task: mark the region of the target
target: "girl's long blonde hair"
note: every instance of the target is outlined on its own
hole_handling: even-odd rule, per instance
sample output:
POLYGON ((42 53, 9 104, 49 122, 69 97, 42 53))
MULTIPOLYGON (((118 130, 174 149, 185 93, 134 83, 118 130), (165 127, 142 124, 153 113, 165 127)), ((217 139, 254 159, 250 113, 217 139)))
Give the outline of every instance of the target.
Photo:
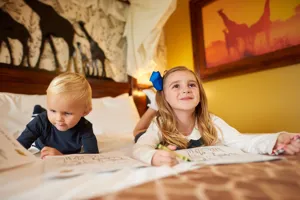
MULTIPOLYGON (((180 148, 188 148, 188 142, 182 133, 178 131, 177 124, 177 119, 175 114, 172 108, 166 100, 164 94, 164 90, 160 91, 157 91, 156 97, 156 101, 159 109, 157 115, 156 122, 162 134, 162 141, 164 145, 174 145, 180 148)), ((202 84, 200 79, 196 76, 194 72, 183 66, 179 66, 171 69, 166 72, 163 77, 163 83, 165 83, 169 75, 177 71, 188 71, 192 73, 195 77, 199 88, 200 101, 198 105, 196 106, 194 114, 200 132, 205 145, 210 145, 214 144, 217 140, 217 133, 216 129, 213 124, 208 109, 207 98, 202 84)))

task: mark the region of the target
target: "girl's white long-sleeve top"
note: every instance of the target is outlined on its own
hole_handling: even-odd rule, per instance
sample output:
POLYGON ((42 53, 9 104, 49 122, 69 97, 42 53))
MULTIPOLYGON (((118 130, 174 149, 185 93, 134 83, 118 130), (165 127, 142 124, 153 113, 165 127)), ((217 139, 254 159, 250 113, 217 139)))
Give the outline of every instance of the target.
MULTIPOLYGON (((242 134, 235 129, 229 125, 223 120, 215 115, 211 115, 214 126, 215 125, 218 135, 218 141, 223 145, 240 149, 245 152, 261 154, 271 154, 274 146, 277 140, 278 136, 282 132, 271 134, 242 134)), ((133 157, 150 165, 154 154, 157 150, 155 149, 157 145, 162 141, 162 135, 154 119, 146 132, 140 137, 136 143, 133 148, 133 157)), ((186 137, 188 141, 192 139, 197 140, 201 138, 201 134, 197 128, 195 128, 190 135, 186 137)))

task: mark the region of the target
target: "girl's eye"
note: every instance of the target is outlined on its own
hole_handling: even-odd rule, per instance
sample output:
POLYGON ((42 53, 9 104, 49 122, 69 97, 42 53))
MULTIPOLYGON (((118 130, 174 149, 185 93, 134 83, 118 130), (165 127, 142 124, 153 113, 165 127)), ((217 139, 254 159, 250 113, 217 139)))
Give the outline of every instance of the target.
POLYGON ((195 83, 191 83, 190 85, 189 83, 189 87, 196 87, 196 84, 195 83))
POLYGON ((173 88, 179 88, 179 84, 176 84, 171 87, 173 88))
POLYGON ((53 113, 55 113, 57 111, 53 110, 49 110, 53 113))

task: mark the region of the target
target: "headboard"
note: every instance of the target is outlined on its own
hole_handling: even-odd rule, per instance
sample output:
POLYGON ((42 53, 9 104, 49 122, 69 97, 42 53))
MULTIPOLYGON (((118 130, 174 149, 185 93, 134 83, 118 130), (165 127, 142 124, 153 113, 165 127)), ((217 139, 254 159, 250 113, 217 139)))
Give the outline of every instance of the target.
MULTIPOLYGON (((45 94, 47 88, 49 84, 54 77, 58 75, 57 73, 44 70, 36 69, 29 69, 26 67, 18 67, 8 64, 0 63, 0 92, 6 92, 24 94, 45 94)), ((140 116, 146 111, 146 95, 139 95, 140 93, 133 92, 138 90, 138 85, 136 79, 129 77, 128 82, 124 83, 120 83, 116 82, 111 79, 105 79, 87 78, 92 88, 93 98, 98 98, 108 96, 114 97, 124 93, 128 93, 133 96, 136 105, 140 116)))

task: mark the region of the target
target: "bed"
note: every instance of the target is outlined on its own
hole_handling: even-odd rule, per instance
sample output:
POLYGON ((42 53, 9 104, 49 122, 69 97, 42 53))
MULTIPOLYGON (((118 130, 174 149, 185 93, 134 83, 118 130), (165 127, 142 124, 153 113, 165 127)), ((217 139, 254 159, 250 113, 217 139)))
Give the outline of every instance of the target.
MULTIPOLYGON (((42 70, 31 70, 24 67, 24 68, 2 63, 0 63, 0 75, 1 79, 0 92, 5 92, 25 94, 44 94, 50 82, 57 74, 48 71, 42 70)), ((139 90, 137 82, 135 78, 128 77, 128 83, 117 83, 111 79, 103 78, 105 79, 88 78, 89 83, 90 83, 93 90, 93 98, 97 98, 109 96, 114 97, 124 93, 134 94, 134 92, 139 90)), ((137 107, 139 114, 142 115, 146 110, 146 97, 142 95, 135 95, 133 97, 137 107)))
MULTIPOLYGON (((0 172, 0 199, 30 199, 34 198, 45 199, 142 199, 298 199, 300 195, 300 156, 288 156, 281 160, 267 162, 240 164, 206 166, 189 170, 183 168, 155 167, 128 169, 105 173, 90 173, 69 178, 53 179, 45 179, 43 175, 45 166, 42 161, 18 167, 0 172)), ((48 84, 56 74, 43 71, 32 70, 1 64, 0 69, 1 84, 0 93, 37 94, 42 96, 34 96, 34 101, 42 101, 48 84)), ((109 106, 114 100, 117 106, 125 99, 128 103, 129 94, 136 107, 136 113, 142 115, 146 109, 146 97, 135 91, 139 90, 137 83, 130 77, 128 83, 117 83, 109 79, 98 80, 94 79, 88 79, 92 87, 94 100, 93 105, 95 111, 101 97, 101 106, 106 100, 109 106)), ((110 152, 116 150, 129 153, 133 143, 133 135, 129 131, 132 125, 125 132, 109 129, 111 125, 107 127, 96 127, 96 131, 100 152, 110 152)), ((29 116, 21 122, 23 123, 30 118, 30 107, 26 112, 29 116)), ((120 107, 106 107, 108 110, 115 109, 120 111, 120 107)), ((101 118, 96 111, 91 118, 101 118)), ((9 115, 9 112, 1 110, 3 116, 9 115)), ((126 127, 126 124, 120 122, 120 126, 126 127)), ((110 118, 106 113, 104 117, 110 118)))
POLYGON ((214 200, 227 199, 282 199, 297 200, 300 196, 300 155, 296 156, 290 156, 283 160, 278 161, 254 163, 244 164, 226 165, 209 166, 182 173, 183 174, 171 176, 133 187, 124 190, 100 197, 94 197, 93 200, 128 199, 186 199, 190 200, 197 199, 210 199, 214 200))

